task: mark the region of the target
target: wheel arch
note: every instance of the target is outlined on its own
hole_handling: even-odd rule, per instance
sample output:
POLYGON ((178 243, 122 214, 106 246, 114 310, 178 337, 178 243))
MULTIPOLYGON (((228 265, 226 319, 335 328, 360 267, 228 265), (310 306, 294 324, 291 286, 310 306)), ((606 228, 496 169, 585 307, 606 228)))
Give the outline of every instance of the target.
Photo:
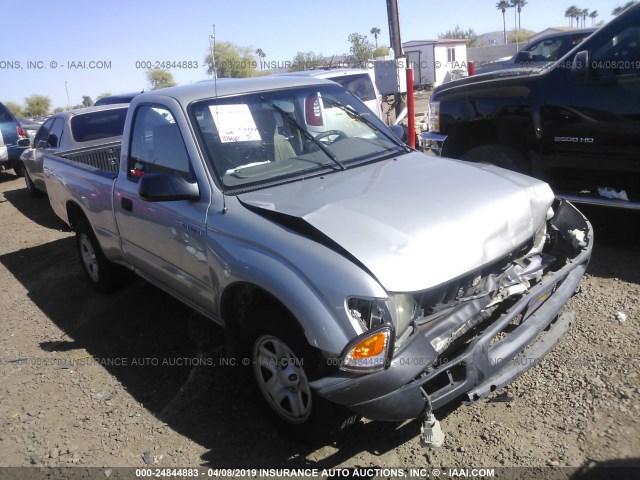
POLYGON ((235 354, 239 353, 243 343, 249 336, 253 328, 252 322, 255 322, 255 311, 279 311, 289 319, 296 332, 304 337, 304 328, 291 310, 284 305, 274 294, 255 284, 247 281, 237 281, 226 288, 221 296, 220 311, 225 330, 225 345, 229 352, 235 354))
MULTIPOLYGON (((66 203, 66 210, 67 220, 70 227, 75 230, 75 228, 79 220, 82 218, 86 219, 88 221, 88 217, 82 208, 79 204, 71 200, 66 203)), ((90 222, 88 222, 91 227, 93 229, 90 222)))

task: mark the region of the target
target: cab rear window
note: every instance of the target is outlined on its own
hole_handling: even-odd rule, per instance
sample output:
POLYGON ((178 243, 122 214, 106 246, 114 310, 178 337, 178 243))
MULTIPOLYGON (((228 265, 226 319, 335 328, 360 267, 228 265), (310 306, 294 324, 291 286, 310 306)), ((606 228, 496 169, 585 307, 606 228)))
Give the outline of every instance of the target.
POLYGON ((93 112, 75 116, 71 120, 71 129, 73 138, 77 142, 86 142, 111 137, 121 136, 123 134, 127 108, 117 109, 103 111, 93 112))
POLYGON ((361 74, 346 75, 335 77, 326 77, 329 79, 340 84, 349 91, 357 96, 360 100, 364 101, 375 100, 376 97, 371 78, 366 72, 361 74))

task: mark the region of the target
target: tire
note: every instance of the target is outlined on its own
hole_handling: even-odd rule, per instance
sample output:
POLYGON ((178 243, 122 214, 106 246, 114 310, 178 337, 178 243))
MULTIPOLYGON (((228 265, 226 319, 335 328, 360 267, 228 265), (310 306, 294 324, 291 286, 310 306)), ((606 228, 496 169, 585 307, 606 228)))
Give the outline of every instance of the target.
POLYGON ((258 325, 249 342, 253 377, 256 386, 279 431, 288 436, 307 443, 320 441, 357 421, 358 417, 343 407, 334 404, 318 396, 310 387, 310 382, 321 377, 329 372, 327 362, 317 350, 310 346, 296 324, 289 315, 279 312, 269 312, 255 319, 254 325, 258 325))
POLYGON ((21 161, 18 160, 14 166, 13 168, 16 175, 16 176, 21 177, 24 175, 24 167, 21 161))
POLYGON ((479 163, 490 164, 520 173, 528 174, 531 171, 527 164, 527 161, 522 153, 512 147, 496 144, 490 144, 473 148, 463 154, 459 159, 479 163))
POLYGON ((43 196, 43 192, 42 192, 36 188, 26 168, 23 167, 25 183, 30 197, 33 198, 37 198, 43 196))
POLYGON ((119 288, 121 284, 120 280, 122 276, 120 267, 108 261, 104 255, 92 229, 86 218, 80 218, 76 224, 75 228, 76 234, 76 244, 81 263, 86 276, 89 282, 94 289, 101 293, 109 293, 113 292, 119 288))

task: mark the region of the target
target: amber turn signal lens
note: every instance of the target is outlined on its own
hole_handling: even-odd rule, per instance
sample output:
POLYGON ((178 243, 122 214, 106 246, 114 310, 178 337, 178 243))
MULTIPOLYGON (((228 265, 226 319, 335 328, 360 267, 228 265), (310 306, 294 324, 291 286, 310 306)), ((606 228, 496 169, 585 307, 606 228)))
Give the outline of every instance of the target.
POLYGON ((384 351, 387 341, 387 332, 380 332, 364 340, 355 346, 352 350, 352 358, 355 360, 373 357, 379 355, 384 351))

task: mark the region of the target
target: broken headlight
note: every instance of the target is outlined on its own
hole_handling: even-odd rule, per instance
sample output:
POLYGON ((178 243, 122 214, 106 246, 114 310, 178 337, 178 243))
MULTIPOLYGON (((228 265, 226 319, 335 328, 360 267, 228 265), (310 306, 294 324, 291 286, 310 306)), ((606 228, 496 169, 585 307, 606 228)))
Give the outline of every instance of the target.
POLYGON ((356 297, 347 298, 347 311, 352 321, 360 326, 363 331, 375 329, 386 324, 393 324, 396 336, 400 337, 407 329, 416 316, 417 310, 417 305, 412 295, 406 294, 391 294, 386 301, 379 299, 368 299, 356 297))
POLYGON ((388 298, 387 303, 395 329, 397 338, 402 336, 415 318, 417 310, 417 305, 413 296, 408 294, 393 294, 388 298))

